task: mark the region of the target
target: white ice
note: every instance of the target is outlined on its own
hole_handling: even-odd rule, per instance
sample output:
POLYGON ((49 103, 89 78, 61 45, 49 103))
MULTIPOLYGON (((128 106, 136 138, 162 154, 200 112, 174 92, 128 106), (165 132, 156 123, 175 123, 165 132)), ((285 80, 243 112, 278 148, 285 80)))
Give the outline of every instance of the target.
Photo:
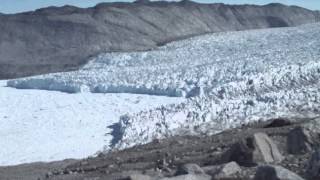
POLYGON ((0 165, 11 165, 41 161, 51 161, 60 160, 68 158, 83 158, 93 155, 98 151, 102 151, 104 146, 110 143, 112 136, 108 134, 111 130, 108 126, 118 122, 121 115, 128 113, 138 112, 142 110, 153 108, 162 104, 178 102, 181 102, 182 98, 171 98, 155 96, 127 94, 96 94, 88 93, 70 94, 58 92, 38 90, 21 90, 5 87, 6 81, 0 81, 0 165))

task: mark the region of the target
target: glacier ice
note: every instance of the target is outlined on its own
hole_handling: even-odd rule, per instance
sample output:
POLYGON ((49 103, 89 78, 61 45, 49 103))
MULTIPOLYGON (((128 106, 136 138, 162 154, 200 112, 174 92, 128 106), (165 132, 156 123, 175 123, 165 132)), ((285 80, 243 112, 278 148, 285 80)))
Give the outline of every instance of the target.
POLYGON ((115 146, 117 148, 124 148, 143 143, 149 142, 155 138, 162 138, 178 134, 210 134, 219 132, 225 129, 235 127, 249 122, 282 116, 313 116, 317 115, 320 103, 319 91, 320 63, 320 24, 315 23, 291 28, 282 28, 210 34, 168 44, 155 50, 144 52, 108 53, 99 55, 78 71, 72 72, 58 73, 8 81, 8 86, 19 88, 29 88, 60 91, 71 93, 87 91, 94 93, 125 93, 146 94, 189 98, 186 102, 171 104, 133 114, 123 115, 120 119, 121 138, 115 146))
POLYGON ((0 166, 4 166, 43 161, 55 161, 72 158, 85 158, 93 155, 98 151, 103 150, 104 146, 112 141, 114 136, 110 134, 112 129, 107 127, 117 123, 122 114, 138 112, 143 110, 155 108, 160 105, 184 101, 184 98, 177 98, 145 95, 123 94, 102 94, 84 93, 70 94, 52 91, 34 90, 23 90, 5 87, 6 81, 0 81, 0 146, 2 147, 0 151, 0 166))

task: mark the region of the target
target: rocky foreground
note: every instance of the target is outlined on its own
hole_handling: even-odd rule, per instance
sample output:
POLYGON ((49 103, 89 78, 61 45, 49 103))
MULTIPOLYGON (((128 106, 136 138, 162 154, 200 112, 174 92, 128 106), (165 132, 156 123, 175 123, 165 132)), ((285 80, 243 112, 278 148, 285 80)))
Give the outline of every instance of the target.
POLYGON ((115 150, 112 152, 81 160, 66 160, 61 162, 45 163, 38 163, 9 167, 0 167, 0 179, 21 179, 25 180, 38 179, 67 180, 167 180, 236 180, 240 179, 267 180, 300 180, 304 179, 313 180, 320 179, 320 152, 318 148, 320 144, 320 118, 290 119, 285 119, 279 118, 234 129, 225 131, 217 135, 200 137, 186 136, 173 137, 165 140, 155 140, 151 143, 120 151, 115 150))
POLYGON ((299 7, 279 4, 269 4, 264 6, 248 5, 201 4, 186 0, 179 2, 151 2, 142 0, 134 3, 103 3, 91 8, 84 9, 71 6, 45 8, 31 12, 9 15, 0 14, 0 79, 14 78, 24 76, 77 69, 92 57, 105 52, 150 50, 166 43, 188 37, 207 33, 276 27, 287 27, 320 21, 320 13, 299 7))

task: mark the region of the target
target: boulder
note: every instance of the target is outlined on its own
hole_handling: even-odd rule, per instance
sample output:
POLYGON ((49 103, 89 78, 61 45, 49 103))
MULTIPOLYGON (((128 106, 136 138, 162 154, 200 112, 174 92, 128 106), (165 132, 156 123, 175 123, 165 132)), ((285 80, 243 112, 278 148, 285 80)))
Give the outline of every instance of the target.
POLYGON ((240 166, 235 162, 232 162, 225 164, 220 167, 217 173, 213 175, 214 179, 238 179, 238 175, 240 174, 241 170, 240 166))
POLYGON ((186 164, 181 166, 180 166, 177 171, 176 174, 177 175, 193 174, 203 174, 205 173, 203 169, 199 166, 196 164, 186 164))
POLYGON ((254 180, 303 180, 303 178, 302 178, 293 172, 289 171, 289 170, 284 168, 280 166, 265 165, 263 166, 259 166, 257 170, 255 175, 254 180))
POLYGON ((320 179, 320 152, 319 150, 313 153, 312 154, 309 160, 307 170, 307 174, 310 178, 311 179, 320 179))
POLYGON ((226 179, 230 180, 234 180, 245 179, 241 177, 242 175, 242 170, 239 165, 235 162, 231 162, 229 163, 228 163, 220 165, 208 166, 202 167, 202 168, 205 172, 207 174, 213 177, 214 180, 226 179))
POLYGON ((232 145, 230 149, 222 155, 222 162, 229 162, 234 161, 243 166, 254 166, 260 163, 265 163, 280 162, 284 159, 277 147, 275 143, 269 138, 267 134, 263 133, 256 133, 251 137, 247 137, 249 138, 244 139, 239 142, 232 145))
POLYGON ((288 153, 293 154, 303 154, 312 150, 312 141, 311 136, 309 131, 304 128, 300 127, 296 127, 296 128, 290 131, 287 138, 287 143, 288 153))
POLYGON ((211 176, 204 174, 189 174, 185 175, 183 175, 167 178, 163 178, 159 180, 210 180, 212 179, 211 176))

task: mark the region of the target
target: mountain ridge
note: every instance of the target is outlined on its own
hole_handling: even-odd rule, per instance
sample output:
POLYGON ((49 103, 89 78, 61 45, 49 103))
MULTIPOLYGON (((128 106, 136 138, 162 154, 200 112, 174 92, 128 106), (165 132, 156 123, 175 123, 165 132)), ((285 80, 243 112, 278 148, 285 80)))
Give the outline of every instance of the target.
POLYGON ((319 21, 319 12, 275 3, 261 6, 251 5, 202 4, 190 1, 172 2, 159 1, 153 2, 141 2, 129 3, 122 2, 110 3, 102 3, 90 8, 79 8, 74 6, 52 7, 44 8, 30 12, 0 15, 0 63, 0 79, 15 78, 25 76, 55 72, 75 70, 87 62, 92 57, 104 52, 127 51, 141 51, 153 49, 168 42, 208 33, 277 27, 284 27, 295 26, 319 21))

